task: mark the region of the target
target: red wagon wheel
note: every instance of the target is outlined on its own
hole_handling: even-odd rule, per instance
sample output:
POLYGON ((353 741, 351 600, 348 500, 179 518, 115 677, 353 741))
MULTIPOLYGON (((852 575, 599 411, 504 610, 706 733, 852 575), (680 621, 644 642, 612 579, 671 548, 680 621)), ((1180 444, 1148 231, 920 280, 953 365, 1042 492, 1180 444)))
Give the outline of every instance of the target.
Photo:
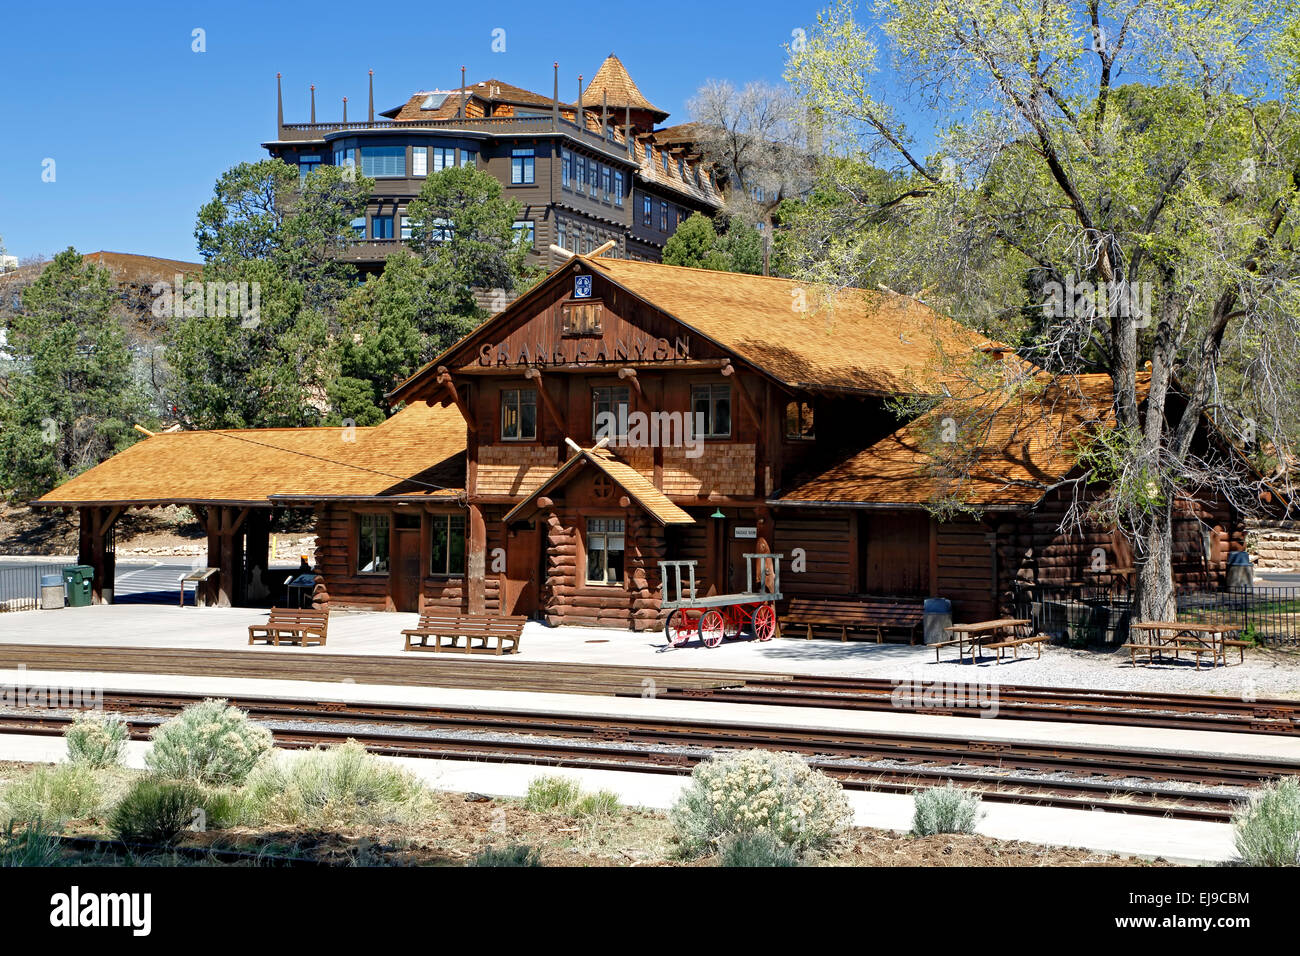
POLYGON ((725 608, 724 613, 724 636, 729 639, 737 637, 742 631, 745 620, 745 614, 743 608, 733 605, 725 608))
POLYGON ((675 609, 670 614, 665 625, 665 634, 670 646, 679 646, 688 640, 696 630, 696 623, 691 621, 685 609, 675 609))
POLYGON ((755 608, 752 615, 752 630, 755 638, 759 641, 765 642, 771 640, 776 634, 776 614, 773 606, 769 604, 763 604, 755 608))
POLYGON ((700 618, 698 626, 698 632, 701 640, 706 647, 712 648, 718 646, 722 641, 725 635, 726 622, 723 614, 718 609, 708 609, 700 618))

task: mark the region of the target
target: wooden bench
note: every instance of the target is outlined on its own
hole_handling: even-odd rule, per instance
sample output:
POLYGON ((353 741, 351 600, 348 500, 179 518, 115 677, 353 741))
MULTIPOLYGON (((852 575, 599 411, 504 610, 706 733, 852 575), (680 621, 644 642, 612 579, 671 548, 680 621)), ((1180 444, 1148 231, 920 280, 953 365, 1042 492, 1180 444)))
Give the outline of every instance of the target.
MULTIPOLYGON (((1176 659, 1180 653, 1185 652, 1196 655, 1196 667, 1199 671, 1201 664, 1201 656, 1206 653, 1212 654, 1212 665, 1220 653, 1219 648, 1196 641, 1172 639, 1161 643, 1128 642, 1120 646, 1130 650, 1131 662, 1135 667, 1137 652, 1146 652, 1149 664, 1154 662, 1156 656, 1164 656, 1164 652, 1173 651, 1176 659)), ((1244 662, 1244 650, 1241 658, 1244 662)))
POLYGON ((249 645, 254 644, 258 640, 264 640, 276 646, 285 643, 304 646, 317 645, 324 646, 327 642, 328 610, 272 608, 266 624, 249 626, 249 645))
POLYGON ((1220 642, 1224 649, 1223 657, 1226 666, 1226 652, 1227 648, 1235 648, 1239 650, 1239 663, 1244 663, 1244 650, 1254 645, 1251 641, 1235 639, 1225 639, 1220 642))
POLYGON ((874 634, 877 643, 882 643, 885 631, 906 633, 911 644, 917 643, 919 631, 924 619, 923 605, 898 598, 861 596, 850 596, 834 598, 791 598, 782 619, 782 627, 806 628, 806 639, 812 639, 815 628, 838 632, 841 641, 847 641, 850 635, 855 633, 874 634))
POLYGON ((417 627, 401 631, 405 639, 405 650, 422 650, 438 652, 444 649, 458 649, 466 653, 493 653, 498 655, 517 653, 526 617, 478 615, 432 610, 421 613, 417 627), (474 647, 475 640, 480 641, 480 646, 474 647), (462 637, 465 642, 463 646, 458 643, 462 637), (429 638, 433 638, 433 645, 428 644, 429 638))
POLYGON ((1041 646, 1050 639, 1048 635, 1042 634, 1026 637, 1006 640, 984 644, 984 647, 997 650, 999 663, 1001 662, 1004 648, 1013 648, 1013 654, 1018 660, 1018 650, 1021 645, 1034 645, 1037 652, 1037 656, 1041 659, 1041 646))

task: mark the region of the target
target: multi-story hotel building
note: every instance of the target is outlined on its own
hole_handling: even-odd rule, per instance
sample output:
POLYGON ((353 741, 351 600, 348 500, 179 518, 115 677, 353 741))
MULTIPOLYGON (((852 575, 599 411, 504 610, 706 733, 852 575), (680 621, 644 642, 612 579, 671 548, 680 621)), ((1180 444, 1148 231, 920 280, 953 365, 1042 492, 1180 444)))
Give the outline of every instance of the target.
POLYGON ((364 271, 375 271, 411 232, 406 206, 418 194, 426 177, 452 165, 472 164, 494 176, 522 207, 516 229, 531 242, 536 262, 550 269, 565 258, 549 249, 551 245, 584 255, 612 240, 614 257, 660 262, 664 244, 680 223, 696 211, 711 215, 723 204, 717 181, 690 143, 657 141, 654 128, 669 115, 647 101, 619 59, 611 53, 586 85, 578 77, 579 95, 573 103, 560 100, 558 64, 550 97, 494 79, 413 93, 405 103, 375 115, 372 77, 367 119, 348 121, 345 100, 341 122, 317 122, 313 87, 310 123, 284 123, 282 91, 277 77, 277 134, 264 148, 305 173, 319 165, 352 165, 377 183, 367 209, 353 221, 359 242, 346 253, 364 271))

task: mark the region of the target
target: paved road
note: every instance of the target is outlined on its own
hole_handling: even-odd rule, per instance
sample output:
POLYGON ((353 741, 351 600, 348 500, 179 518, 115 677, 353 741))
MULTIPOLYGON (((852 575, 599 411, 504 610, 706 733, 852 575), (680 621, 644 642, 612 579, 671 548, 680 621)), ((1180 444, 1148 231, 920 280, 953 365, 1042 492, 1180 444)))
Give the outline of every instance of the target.
MULTIPOLYGON (((179 578, 192 569, 192 563, 183 559, 173 558, 157 561, 119 560, 116 567, 115 599, 159 601, 176 601, 179 578)), ((63 567, 76 561, 39 558, 32 558, 19 561, 7 560, 0 564, 0 601, 38 596, 39 575, 58 572, 63 567)))

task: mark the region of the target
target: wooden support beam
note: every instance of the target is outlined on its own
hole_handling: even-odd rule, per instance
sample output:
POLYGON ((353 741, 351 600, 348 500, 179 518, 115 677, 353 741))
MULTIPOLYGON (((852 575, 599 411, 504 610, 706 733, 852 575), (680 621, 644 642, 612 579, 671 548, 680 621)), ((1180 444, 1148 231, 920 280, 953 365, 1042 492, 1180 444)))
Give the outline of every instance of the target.
POLYGON ((454 403, 463 416, 469 431, 477 432, 476 424, 472 412, 457 388, 452 376, 445 366, 439 366, 437 370, 437 383, 446 387, 454 403))
POLYGON ((617 375, 620 380, 628 381, 640 397, 644 399, 644 394, 641 383, 637 375, 637 370, 630 367, 624 367, 619 369, 617 375))
POLYGON ((529 367, 524 374, 525 379, 535 382, 539 396, 556 427, 563 430, 565 421, 549 394, 546 388, 541 371, 535 367, 529 367))
POLYGON ((485 576, 486 572, 486 526, 482 508, 475 504, 469 504, 468 509, 469 531, 469 544, 466 575, 468 610, 472 614, 486 614, 485 576))

